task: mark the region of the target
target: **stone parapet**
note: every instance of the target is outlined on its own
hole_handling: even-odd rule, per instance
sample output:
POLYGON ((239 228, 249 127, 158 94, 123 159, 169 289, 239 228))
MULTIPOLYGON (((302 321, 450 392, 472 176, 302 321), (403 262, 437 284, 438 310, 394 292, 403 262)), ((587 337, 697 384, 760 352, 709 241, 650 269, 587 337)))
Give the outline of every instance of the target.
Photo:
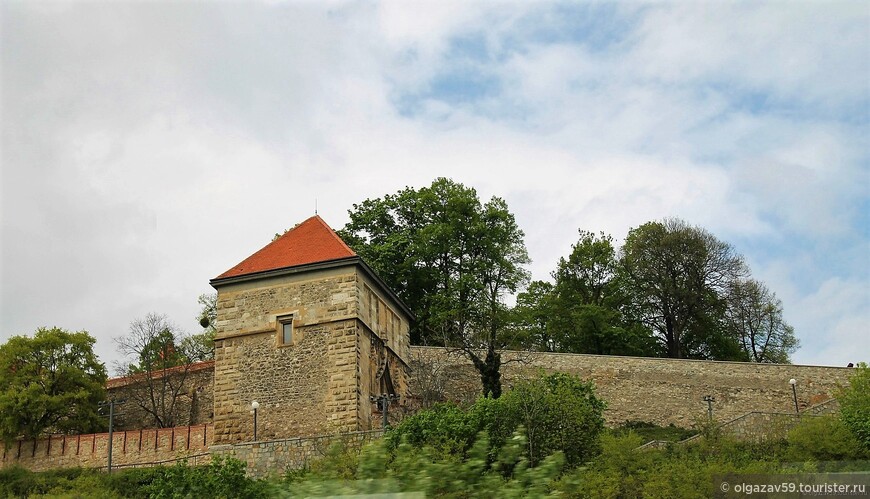
MULTIPOLYGON (((789 413, 794 411, 794 401, 789 379, 795 378, 798 404, 802 410, 832 398, 839 386, 845 385, 854 369, 831 367, 612 356, 504 351, 503 382, 506 388, 519 379, 544 373, 563 372, 577 375, 595 383, 597 393, 607 404, 605 415, 608 424, 615 425, 628 421, 640 421, 689 427, 700 417, 706 417, 707 406, 702 397, 709 395, 714 397, 713 414, 718 420, 729 420, 753 411, 789 413)), ((442 348, 411 346, 412 369, 416 371, 412 379, 423 379, 421 372, 432 371, 438 373, 440 381, 438 388, 445 398, 472 402, 481 392, 480 377, 463 354, 442 348)), ((412 386, 412 392, 420 393, 412 386)))
MULTIPOLYGON (((174 460, 191 456, 200 456, 208 451, 214 434, 212 425, 199 425, 169 428, 120 431, 113 432, 112 444, 113 466, 121 467, 146 465, 174 460)), ((42 471, 55 468, 84 467, 98 468, 108 466, 109 433, 65 435, 55 435, 35 440, 18 440, 3 450, 2 467, 17 465, 33 471, 42 471)))

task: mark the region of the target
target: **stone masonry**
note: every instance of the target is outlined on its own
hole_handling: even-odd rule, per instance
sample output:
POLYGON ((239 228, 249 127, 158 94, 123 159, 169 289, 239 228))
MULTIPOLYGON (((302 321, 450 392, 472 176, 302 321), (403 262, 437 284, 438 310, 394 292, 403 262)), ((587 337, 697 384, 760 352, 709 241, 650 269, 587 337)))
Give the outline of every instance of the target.
POLYGON ((228 283, 218 283, 214 409, 215 443, 222 444, 253 440, 252 400, 258 401, 258 436, 260 440, 373 429, 371 396, 390 391, 404 397, 407 393, 406 354, 409 318, 381 287, 358 260, 228 283), (289 344, 281 344, 281 321, 292 321, 293 341, 289 344), (378 307, 369 305, 363 313, 366 291, 369 300, 378 299, 378 307), (389 387, 377 385, 374 380, 382 381, 387 378, 393 382, 389 387))
MULTIPOLYGON (((753 411, 794 413, 794 400, 789 379, 797 379, 796 392, 801 411, 833 398, 839 386, 846 385, 854 369, 832 367, 654 358, 503 351, 503 385, 507 388, 519 379, 557 371, 573 374, 594 382, 597 394, 607 403, 605 417, 609 425, 616 425, 629 421, 644 421, 661 425, 674 424, 681 427, 691 427, 697 419, 707 417, 707 404, 702 400, 706 394, 714 397, 714 417, 722 422, 737 418, 753 411)), ((414 380, 420 379, 422 373, 435 372, 439 378, 438 389, 447 400, 471 401, 480 395, 481 379, 465 357, 440 348, 414 346, 411 353, 414 380)), ((412 385, 414 393, 423 391, 412 385)))

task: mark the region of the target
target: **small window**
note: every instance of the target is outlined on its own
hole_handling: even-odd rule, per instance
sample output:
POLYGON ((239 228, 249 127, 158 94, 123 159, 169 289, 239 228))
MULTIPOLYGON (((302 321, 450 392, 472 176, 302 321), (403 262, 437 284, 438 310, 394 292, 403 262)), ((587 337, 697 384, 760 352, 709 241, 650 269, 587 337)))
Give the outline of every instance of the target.
POLYGON ((278 337, 279 345, 290 345, 294 344, 293 323, 293 316, 277 317, 278 327, 278 337))
POLYGON ((284 344, 288 344, 292 343, 293 339, 293 333, 292 322, 282 323, 282 341, 284 344))

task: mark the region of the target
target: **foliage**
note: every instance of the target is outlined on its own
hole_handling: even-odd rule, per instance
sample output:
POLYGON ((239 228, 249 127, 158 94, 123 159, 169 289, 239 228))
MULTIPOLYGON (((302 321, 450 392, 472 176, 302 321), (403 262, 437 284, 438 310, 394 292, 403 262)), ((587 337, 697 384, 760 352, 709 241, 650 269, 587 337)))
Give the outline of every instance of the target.
POLYGON ((677 427, 672 423, 667 426, 660 426, 650 422, 634 421, 627 421, 617 428, 613 429, 611 433, 616 436, 625 435, 632 433, 641 438, 644 443, 656 440, 663 441, 678 442, 695 435, 698 434, 698 430, 677 427))
POLYGON ((60 469, 36 473, 18 467, 0 468, 0 497, 37 497, 45 495, 51 497, 150 498, 185 498, 189 497, 246 498, 273 497, 272 488, 268 482, 255 480, 245 476, 245 463, 232 458, 215 458, 208 466, 190 467, 181 462, 175 466, 117 470, 111 474, 95 469, 79 468, 60 469))
POLYGON ((427 446, 444 455, 462 455, 471 448, 479 432, 485 432, 492 445, 493 456, 497 454, 500 448, 519 428, 523 428, 527 445, 526 454, 531 464, 535 465, 554 452, 562 452, 569 465, 576 465, 594 456, 598 450, 598 436, 604 425, 603 417, 604 403, 595 397, 592 385, 568 374, 553 374, 533 380, 520 381, 500 399, 482 398, 466 410, 450 404, 439 404, 430 410, 422 411, 404 420, 386 437, 395 448, 401 441, 417 447, 427 446))
POLYGON ((194 334, 185 339, 188 343, 185 347, 187 351, 192 352, 193 357, 199 360, 209 360, 214 358, 214 339, 216 331, 217 311, 217 293, 210 293, 208 294, 201 294, 198 298, 198 302, 202 307, 201 311, 197 318, 197 321, 203 329, 202 333, 194 334))
POLYGON ((529 283, 526 290, 517 294, 516 304, 512 311, 511 325, 516 329, 514 336, 516 344, 511 347, 518 348, 527 347, 537 351, 548 351, 553 352, 561 350, 561 345, 553 333, 551 324, 553 315, 558 311, 553 294, 553 284, 543 281, 535 281, 529 283))
POLYGON ((594 395, 593 385, 574 376, 557 372, 534 380, 527 380, 517 383, 500 401, 500 413, 490 429, 492 439, 503 440, 521 426, 525 428, 528 445, 528 456, 532 465, 536 465, 553 452, 560 451, 564 453, 567 463, 572 466, 579 465, 599 452, 599 435, 604 427, 603 411, 606 405, 594 395))
POLYGON ((139 498, 144 499, 148 497, 146 489, 159 468, 134 469, 118 471, 110 475, 98 470, 85 468, 75 468, 59 469, 41 472, 32 472, 20 467, 15 466, 0 469, 0 497, 62 497, 139 498))
POLYGON ((747 360, 755 362, 788 363, 790 354, 798 348, 799 343, 794 334, 794 329, 784 321, 782 302, 762 283, 753 279, 733 281, 728 287, 726 299, 725 321, 731 335, 738 340, 747 360))
POLYGON ((841 407, 840 411, 842 419, 847 428, 853 433, 866 451, 870 452, 870 367, 864 362, 858 364, 853 375, 849 378, 849 386, 844 388, 839 392, 837 397, 841 407))
POLYGON ((428 446, 446 455, 456 454, 460 455, 470 448, 477 434, 486 427, 486 422, 481 417, 484 412, 480 407, 489 399, 482 399, 467 411, 451 403, 437 404, 427 410, 423 410, 402 420, 395 428, 386 435, 385 439, 394 447, 404 442, 416 447, 428 446))
MULTIPOLYGON (((840 461, 862 458, 862 452, 861 445, 854 434, 849 429, 841 418, 835 415, 804 418, 801 423, 792 429, 788 434, 789 448, 789 458, 794 461, 840 461)), ((869 453, 864 457, 870 457, 869 453)))
POLYGON ((484 393, 497 398, 501 392, 500 372, 501 360, 498 350, 513 344, 505 295, 516 292, 529 278, 524 267, 529 261, 522 233, 503 199, 495 197, 482 204, 475 190, 445 178, 438 178, 430 186, 416 190, 408 188, 382 198, 365 200, 349 211, 350 221, 339 234, 397 293, 417 316, 410 333, 412 344, 440 344, 459 348, 467 355, 481 376, 484 393))
POLYGON ((38 329, 32 337, 14 336, 0 347, 0 419, 0 435, 7 443, 17 437, 34 438, 46 431, 65 433, 83 433, 100 430, 106 425, 98 413, 98 403, 105 400, 106 369, 93 352, 94 338, 84 331, 72 333, 56 327, 38 329))
POLYGON ((626 292, 624 280, 620 274, 615 250, 611 236, 602 233, 598 235, 580 230, 580 240, 572 246, 572 251, 567 259, 561 258, 553 275, 555 282, 550 323, 551 333, 560 346, 559 351, 608 355, 653 355, 657 352, 655 342, 643 325, 625 314, 630 295, 626 292))
POLYGON ((290 497, 330 496, 362 494, 382 494, 400 492, 421 492, 427 497, 467 497, 471 498, 512 497, 544 497, 551 494, 551 486, 562 470, 564 461, 560 452, 548 457, 537 467, 531 467, 525 452, 528 447, 522 432, 517 432, 504 445, 495 459, 491 459, 489 451, 492 446, 486 434, 482 433, 476 438, 465 459, 435 454, 431 448, 413 446, 406 442, 393 449, 383 440, 365 446, 360 456, 354 480, 339 480, 312 476, 306 481, 293 483, 282 491, 290 497))
POLYGON ((667 357, 680 358, 738 359, 741 355, 738 342, 722 328, 720 319, 725 305, 723 298, 730 284, 746 275, 748 271, 741 257, 727 244, 701 228, 691 226, 680 220, 668 219, 661 222, 650 222, 630 231, 622 248, 621 269, 633 297, 634 315, 655 333, 667 357))
POLYGON ((208 465, 197 467, 189 467, 185 462, 181 462, 171 467, 163 468, 162 473, 158 473, 148 487, 149 497, 156 499, 170 499, 192 497, 205 497, 228 498, 243 497, 248 498, 271 497, 268 483, 248 478, 245 474, 246 463, 233 458, 214 457, 208 465))
POLYGON ((127 363, 119 366, 120 373, 128 378, 127 391, 128 403, 133 403, 149 416, 153 425, 157 427, 171 427, 176 425, 180 410, 179 400, 184 393, 191 365, 201 359, 195 342, 190 341, 188 336, 170 322, 166 316, 151 313, 142 319, 137 319, 131 322, 129 333, 115 338, 119 353, 127 359, 127 363))

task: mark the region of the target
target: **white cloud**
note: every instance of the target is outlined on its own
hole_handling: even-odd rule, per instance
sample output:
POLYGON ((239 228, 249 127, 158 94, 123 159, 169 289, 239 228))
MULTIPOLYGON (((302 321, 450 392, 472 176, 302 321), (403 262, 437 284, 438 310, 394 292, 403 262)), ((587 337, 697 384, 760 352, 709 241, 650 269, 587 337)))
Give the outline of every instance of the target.
POLYGON ((824 325, 835 342, 812 361, 839 360, 853 326, 866 318, 867 306, 842 307, 831 289, 867 290, 866 258, 846 249, 866 240, 856 207, 867 200, 866 128, 849 107, 867 102, 867 12, 850 4, 786 6, 782 4, 662 4, 614 9, 640 22, 614 25, 613 42, 605 51, 585 41, 547 40, 529 34, 561 17, 541 14, 550 4, 388 2, 380 4, 73 4, 58 8, 2 3, 2 54, 2 338, 47 324, 88 329, 98 336, 101 357, 112 358, 110 336, 124 332, 130 320, 152 311, 165 313, 184 327, 195 329, 196 295, 210 290, 206 282, 313 212, 315 199, 325 220, 340 228, 352 203, 446 176, 477 188, 482 197, 504 196, 526 232, 535 278, 544 278, 575 241, 577 229, 604 230, 621 239, 630 227, 673 214, 706 227, 727 240, 764 243, 746 245, 782 291, 787 313, 809 345, 824 325), (431 91, 431 82, 460 68, 497 79, 496 89, 475 99, 455 101, 431 91), (454 59, 456 36, 481 38, 486 57, 454 59), (402 116, 397 101, 421 96, 417 112, 402 116), (815 264, 832 251, 839 266, 815 264), (812 297, 825 308, 808 306, 812 297))

